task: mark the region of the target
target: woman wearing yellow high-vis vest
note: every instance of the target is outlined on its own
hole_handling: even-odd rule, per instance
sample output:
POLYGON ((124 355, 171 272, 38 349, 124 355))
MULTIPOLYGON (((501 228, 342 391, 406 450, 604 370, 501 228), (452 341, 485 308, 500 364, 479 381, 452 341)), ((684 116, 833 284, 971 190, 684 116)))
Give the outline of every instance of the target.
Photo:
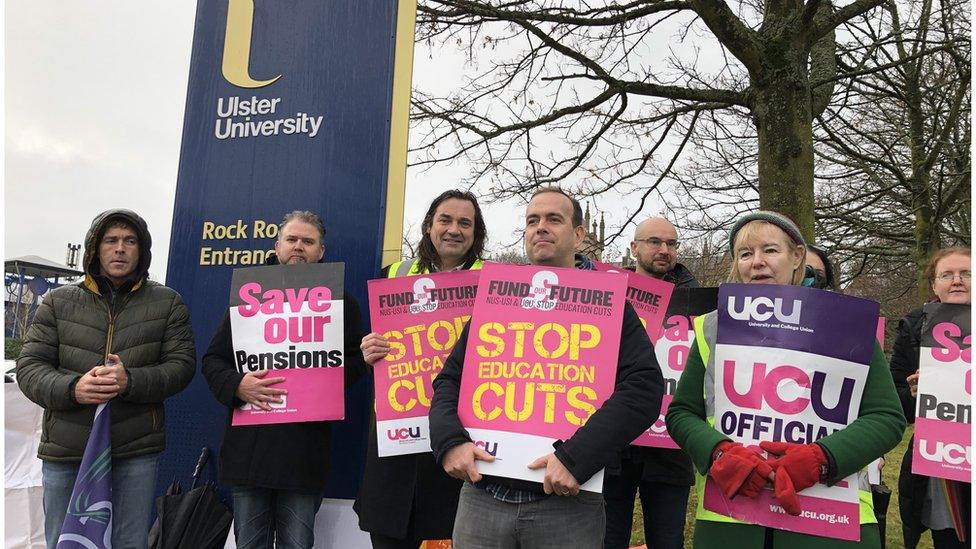
MULTIPOLYGON (((365 474, 354 508, 358 515, 360 529, 370 533, 373 549, 417 549, 423 540, 449 539, 452 534, 461 483, 447 475, 430 453, 378 457, 374 419, 370 428, 365 474)), ((379 278, 390 278, 456 270, 480 269, 487 235, 486 225, 476 198, 471 192, 450 189, 438 196, 431 204, 422 223, 422 238, 418 248, 418 257, 392 263, 381 271, 379 278)), ((373 332, 364 337, 361 346, 366 362, 372 365, 387 355, 390 349, 389 341, 380 334, 373 332)))
MULTIPOLYGON (((768 458, 729 439, 714 427, 714 348, 717 329, 717 314, 713 312, 695 319, 696 343, 692 349, 666 417, 668 431, 677 444, 690 455, 697 469, 696 486, 698 496, 694 548, 803 549, 807 548, 882 547, 870 496, 865 478, 860 493, 861 540, 853 542, 796 533, 749 524, 704 509, 702 505, 705 475, 710 476, 728 497, 755 497, 769 484, 773 485, 776 499, 790 514, 800 514, 799 502, 796 493, 818 482, 832 484, 863 469, 866 465, 898 444, 906 425, 883 353, 876 344, 857 418, 845 428, 810 444, 763 442, 760 446, 770 454, 768 458)), ((733 260, 729 280, 737 283, 799 285, 804 281, 806 245, 800 231, 792 221, 774 212, 759 211, 745 215, 736 221, 730 233, 729 244, 733 260)))

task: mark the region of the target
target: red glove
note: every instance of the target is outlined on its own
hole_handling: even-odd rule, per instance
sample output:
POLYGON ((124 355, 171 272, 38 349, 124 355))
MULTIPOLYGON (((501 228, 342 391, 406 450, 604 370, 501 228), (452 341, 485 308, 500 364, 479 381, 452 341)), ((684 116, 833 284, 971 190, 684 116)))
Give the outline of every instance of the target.
POLYGON ((730 441, 723 441, 716 445, 713 455, 713 462, 709 470, 709 474, 717 483, 727 498, 731 498, 740 493, 753 498, 757 497, 764 486, 772 469, 758 452, 746 448, 740 444, 730 441))
POLYGON ((798 444, 782 442, 765 441, 760 443, 760 447, 769 453, 772 458, 769 462, 776 474, 774 485, 776 499, 781 503, 786 511, 793 515, 799 515, 800 509, 797 493, 815 484, 826 480, 828 461, 822 448, 816 444, 798 444))
POLYGON ((799 516, 801 509, 798 496, 792 480, 784 468, 775 474, 774 489, 774 494, 775 498, 782 506, 786 512, 794 516, 799 516))

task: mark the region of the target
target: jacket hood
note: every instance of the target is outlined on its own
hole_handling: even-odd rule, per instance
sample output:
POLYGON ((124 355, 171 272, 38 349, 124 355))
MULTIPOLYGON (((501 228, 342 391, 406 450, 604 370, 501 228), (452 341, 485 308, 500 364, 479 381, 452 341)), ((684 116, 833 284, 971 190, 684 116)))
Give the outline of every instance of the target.
POLYGON ((135 228, 139 242, 139 257, 137 266, 131 277, 136 284, 148 278, 148 273, 151 262, 151 238, 145 220, 133 211, 126 209, 112 209, 104 212, 95 217, 86 236, 84 246, 85 250, 83 263, 86 279, 96 280, 105 278, 101 271, 98 255, 99 243, 110 221, 117 220, 123 220, 135 228))
POLYGON ((575 268, 583 270, 596 270, 596 267, 590 259, 586 256, 580 253, 575 253, 574 259, 575 263, 575 268))

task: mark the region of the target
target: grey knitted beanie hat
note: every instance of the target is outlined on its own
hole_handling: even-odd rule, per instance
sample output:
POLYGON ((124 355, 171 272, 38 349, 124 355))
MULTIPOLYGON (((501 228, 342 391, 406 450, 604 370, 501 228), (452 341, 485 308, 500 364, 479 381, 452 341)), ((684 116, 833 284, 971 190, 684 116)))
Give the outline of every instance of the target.
POLYGON ((734 255, 734 246, 736 237, 739 230, 749 222, 759 220, 768 222, 776 226, 785 232, 795 244, 806 247, 806 243, 799 229, 795 223, 785 216, 776 212, 759 210, 742 216, 736 221, 729 233, 729 252, 734 255))

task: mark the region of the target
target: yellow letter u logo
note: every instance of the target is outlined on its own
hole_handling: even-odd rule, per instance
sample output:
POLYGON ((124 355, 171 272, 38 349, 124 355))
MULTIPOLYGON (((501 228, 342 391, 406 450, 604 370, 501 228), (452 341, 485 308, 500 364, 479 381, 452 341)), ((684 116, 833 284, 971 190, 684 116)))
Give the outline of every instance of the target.
POLYGON ((222 74, 227 81, 236 86, 244 88, 259 88, 272 84, 282 76, 280 74, 269 80, 254 80, 249 73, 249 63, 253 21, 254 5, 254 0, 228 0, 228 8, 222 66, 222 74))

